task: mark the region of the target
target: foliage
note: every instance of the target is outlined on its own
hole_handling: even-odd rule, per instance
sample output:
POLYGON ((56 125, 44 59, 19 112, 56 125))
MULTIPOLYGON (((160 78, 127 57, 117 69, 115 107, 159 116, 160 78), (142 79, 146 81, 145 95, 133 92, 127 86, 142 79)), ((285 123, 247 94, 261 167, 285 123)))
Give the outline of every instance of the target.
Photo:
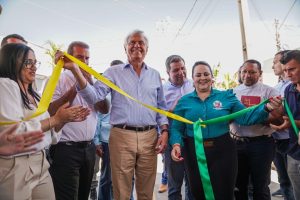
POLYGON ((219 62, 216 67, 215 65, 212 70, 213 72, 215 82, 214 83, 214 87, 218 88, 219 89, 228 89, 236 87, 238 84, 238 72, 233 73, 233 74, 228 72, 222 75, 224 76, 222 78, 220 73, 221 65, 219 62))
POLYGON ((55 67, 54 58, 55 60, 55 55, 56 51, 61 49, 64 46, 62 45, 55 44, 53 41, 48 40, 47 42, 46 40, 46 45, 50 46, 49 47, 46 51, 45 54, 50 56, 51 58, 51 62, 48 63, 53 67, 55 67))

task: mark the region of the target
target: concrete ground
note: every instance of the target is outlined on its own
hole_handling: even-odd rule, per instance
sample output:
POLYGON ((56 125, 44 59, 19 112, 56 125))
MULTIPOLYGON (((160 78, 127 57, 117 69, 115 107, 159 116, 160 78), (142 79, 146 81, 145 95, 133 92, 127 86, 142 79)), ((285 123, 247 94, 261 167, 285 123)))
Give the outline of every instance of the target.
MULTIPOLYGON (((161 182, 161 175, 163 168, 162 160, 160 154, 158 157, 157 170, 156 181, 153 196, 153 200, 167 200, 168 198, 167 196, 167 192, 162 193, 158 193, 158 189, 161 182)), ((276 172, 272 170, 271 175, 271 181, 270 187, 271 193, 279 189, 277 174, 276 172)), ((272 200, 283 200, 283 197, 272 197, 272 200)), ((183 198, 184 200, 184 193, 182 193, 183 198)), ((137 199, 135 195, 134 194, 135 200, 137 199)), ((183 188, 182 191, 184 191, 183 188)), ((99 180, 99 175, 98 178, 99 180)))

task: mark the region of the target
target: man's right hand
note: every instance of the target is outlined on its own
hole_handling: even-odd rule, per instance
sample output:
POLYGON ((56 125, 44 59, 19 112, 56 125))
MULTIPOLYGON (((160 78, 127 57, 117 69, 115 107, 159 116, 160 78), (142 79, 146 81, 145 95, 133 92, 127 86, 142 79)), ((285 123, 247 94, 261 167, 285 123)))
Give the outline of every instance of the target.
POLYGON ((73 70, 76 68, 78 68, 78 66, 73 62, 69 59, 64 56, 63 52, 58 50, 57 52, 56 50, 55 59, 55 63, 56 63, 60 60, 58 59, 63 59, 64 63, 64 69, 67 69, 72 71, 73 70))

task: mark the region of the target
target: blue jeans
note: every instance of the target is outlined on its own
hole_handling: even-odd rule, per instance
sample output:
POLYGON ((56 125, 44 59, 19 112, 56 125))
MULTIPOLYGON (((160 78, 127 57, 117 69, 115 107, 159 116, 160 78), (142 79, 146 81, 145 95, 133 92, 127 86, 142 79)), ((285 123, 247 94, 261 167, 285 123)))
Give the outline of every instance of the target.
POLYGON ((109 152, 108 143, 106 143, 102 142, 102 146, 104 154, 103 153, 101 164, 101 172, 99 184, 99 191, 98 200, 112 200, 113 198, 112 189, 111 170, 110 163, 109 152))
MULTIPOLYGON (((169 144, 165 153, 165 163, 168 175, 168 199, 171 200, 175 200, 182 199, 181 191, 181 187, 183 183, 183 178, 185 181, 185 199, 188 200, 192 200, 193 198, 190 189, 187 177, 185 171, 184 162, 176 162, 172 160, 171 155, 172 148, 169 144)), ((181 151, 181 155, 183 155, 184 148, 183 150, 183 147, 181 151)))
POLYGON ((288 170, 288 174, 290 178, 293 188, 294 195, 295 199, 299 200, 300 198, 300 161, 298 160, 296 160, 289 156, 287 156, 288 170))
POLYGON ((253 187, 253 200, 271 200, 270 191, 269 187, 270 181, 271 163, 273 159, 274 153, 274 141, 272 137, 260 137, 249 141, 236 141, 237 146, 238 158, 238 174, 236 184, 236 189, 235 194, 236 200, 241 200, 248 199, 248 190, 249 176, 251 176, 253 187))
MULTIPOLYGON (((102 142, 102 146, 103 150, 104 153, 102 157, 101 168, 101 174, 99 184, 99 191, 98 200, 111 200, 113 199, 112 186, 111 173, 110 160, 108 143, 102 142)), ((132 190, 131 196, 130 200, 134 200, 133 193, 133 189, 132 190)), ((133 178, 132 187, 133 188, 134 188, 134 180, 133 178)))
POLYGON ((283 194, 286 199, 287 200, 294 200, 293 189, 287 171, 287 152, 289 144, 289 139, 283 139, 281 140, 275 140, 275 145, 276 149, 274 158, 273 162, 276 167, 278 175, 278 179, 280 184, 280 188, 283 193, 283 194))
POLYGON ((168 175, 166 167, 165 154, 161 154, 163 159, 162 161, 163 163, 163 170, 162 175, 161 184, 166 185, 167 185, 168 181, 168 175))

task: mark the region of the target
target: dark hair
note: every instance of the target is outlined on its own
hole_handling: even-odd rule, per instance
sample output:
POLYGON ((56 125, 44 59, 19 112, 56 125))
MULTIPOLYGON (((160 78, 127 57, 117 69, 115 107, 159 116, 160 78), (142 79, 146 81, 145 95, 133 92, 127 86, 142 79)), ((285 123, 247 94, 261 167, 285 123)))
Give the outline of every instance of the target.
POLYGON ((242 65, 242 68, 246 63, 257 64, 257 66, 260 72, 262 71, 261 68, 261 63, 258 61, 254 59, 248 59, 250 60, 246 60, 242 65))
POLYGON ((283 55, 280 61, 282 64, 286 64, 292 60, 294 60, 298 62, 300 65, 300 50, 291 50, 289 51, 288 51, 284 53, 283 54, 283 55))
POLYGON ((1 47, 2 47, 7 44, 7 40, 10 38, 15 38, 20 40, 27 44, 27 42, 21 35, 17 34, 10 34, 6 36, 2 39, 1 43, 1 47))
POLYGON ((119 60, 113 60, 110 64, 110 66, 119 65, 119 64, 123 64, 123 61, 119 60))
POLYGON ((207 62, 203 61, 199 61, 195 62, 192 68, 192 78, 194 74, 194 70, 196 66, 200 65, 204 65, 208 67, 212 77, 213 77, 213 73, 211 67, 207 62))
MULTIPOLYGON (((3 46, 0 51, 0 77, 3 78, 8 78, 16 82, 19 86, 21 95, 25 108, 32 110, 30 106, 30 102, 25 92, 22 91, 20 85, 18 81, 19 79, 22 83, 23 81, 21 76, 21 72, 23 68, 24 62, 26 59, 28 55, 29 51, 33 51, 31 48, 23 44, 17 44, 11 43, 3 46)), ((40 96, 33 90, 32 83, 30 83, 28 87, 28 93, 31 95, 38 101, 40 100, 40 96)))
POLYGON ((185 63, 185 62, 183 58, 181 56, 177 55, 172 55, 168 57, 167 58, 165 63, 167 72, 168 72, 172 69, 171 68, 170 64, 172 63, 176 63, 182 61, 183 61, 184 65, 185 63))
POLYGON ((290 51, 291 50, 284 50, 277 52, 275 55, 275 56, 280 55, 282 56, 286 53, 290 51))
POLYGON ((143 36, 144 40, 145 38, 146 45, 148 48, 148 39, 145 35, 144 31, 136 29, 137 30, 134 30, 127 35, 124 42, 124 47, 128 44, 130 37, 134 35, 139 35, 143 36))
POLYGON ((73 53, 74 50, 74 47, 77 46, 87 49, 89 49, 89 45, 83 42, 79 41, 73 41, 68 47, 68 51, 67 49, 68 54, 73 55, 74 51, 73 53))

